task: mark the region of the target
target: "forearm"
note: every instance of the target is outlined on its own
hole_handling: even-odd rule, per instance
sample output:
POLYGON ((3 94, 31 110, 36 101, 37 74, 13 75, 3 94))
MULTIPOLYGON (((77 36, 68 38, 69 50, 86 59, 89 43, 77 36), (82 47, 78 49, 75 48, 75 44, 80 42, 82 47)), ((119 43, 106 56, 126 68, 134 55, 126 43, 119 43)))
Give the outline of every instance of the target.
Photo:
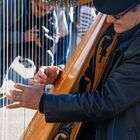
POLYGON ((100 90, 101 91, 96 91, 95 93, 91 93, 85 94, 87 93, 71 95, 73 94, 63 95, 43 95, 40 102, 40 112, 44 113, 46 116, 46 120, 51 122, 51 121, 55 122, 59 121, 63 122, 68 121, 96 121, 103 120, 112 119, 114 116, 119 115, 132 107, 140 102, 140 85, 138 81, 140 81, 139 56, 140 55, 136 55, 136 57, 132 57, 133 59, 128 60, 118 67, 115 71, 110 74, 104 85, 100 90))
POLYGON ((74 94, 70 94, 64 95, 66 94, 60 95, 44 94, 40 102, 40 112, 45 114, 47 122, 66 122, 73 121, 71 122, 78 121, 95 121, 112 119, 115 116, 121 114, 121 113, 135 105, 135 104, 140 102, 140 95, 130 95, 128 94, 127 96, 123 95, 122 96, 116 95, 111 95, 106 92, 107 93, 92 93, 74 94), (117 96, 116 99, 112 99, 116 96, 117 96))

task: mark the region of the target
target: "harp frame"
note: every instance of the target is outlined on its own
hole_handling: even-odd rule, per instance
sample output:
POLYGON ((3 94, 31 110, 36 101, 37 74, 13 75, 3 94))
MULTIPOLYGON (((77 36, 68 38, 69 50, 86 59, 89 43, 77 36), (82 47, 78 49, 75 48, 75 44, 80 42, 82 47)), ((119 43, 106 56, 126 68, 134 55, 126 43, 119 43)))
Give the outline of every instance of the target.
MULTIPOLYGON (((70 93, 74 93, 78 90, 79 86, 78 84, 80 80, 80 78, 84 73, 88 65, 90 60, 94 53, 96 44, 97 44, 98 38, 99 36, 107 26, 105 21, 107 16, 100 13, 98 16, 98 17, 94 23, 93 23, 83 39, 81 41, 69 60, 61 74, 53 87, 50 92, 51 94, 55 93, 56 94, 70 93)), ((28 139, 33 140, 37 139, 44 140, 48 140, 52 139, 53 136, 58 127, 62 124, 60 123, 46 123, 44 115, 39 113, 40 112, 36 112, 36 113, 28 126, 21 137, 20 140, 26 140, 28 139)), ((74 126, 71 133, 70 138, 72 140, 76 139, 77 137, 82 124, 81 122, 77 122, 72 126, 74 126)))

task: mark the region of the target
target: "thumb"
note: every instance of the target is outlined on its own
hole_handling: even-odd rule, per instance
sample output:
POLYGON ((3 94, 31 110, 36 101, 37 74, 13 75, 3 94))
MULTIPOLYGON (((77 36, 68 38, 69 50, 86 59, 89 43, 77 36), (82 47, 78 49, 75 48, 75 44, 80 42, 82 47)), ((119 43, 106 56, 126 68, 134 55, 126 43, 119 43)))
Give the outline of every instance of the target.
POLYGON ((60 68, 56 66, 50 66, 52 67, 47 66, 49 67, 45 68, 44 73, 47 75, 57 73, 55 74, 59 74, 59 73, 61 69, 60 68))

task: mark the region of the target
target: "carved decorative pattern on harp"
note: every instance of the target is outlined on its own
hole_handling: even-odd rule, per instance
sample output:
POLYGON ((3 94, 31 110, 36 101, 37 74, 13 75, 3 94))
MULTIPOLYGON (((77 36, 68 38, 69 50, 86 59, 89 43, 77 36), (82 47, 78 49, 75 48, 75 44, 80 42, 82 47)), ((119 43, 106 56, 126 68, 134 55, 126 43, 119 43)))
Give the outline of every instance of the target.
MULTIPOLYGON (((115 46, 117 35, 111 29, 109 33, 107 32, 102 33, 102 34, 98 39, 94 52, 94 54, 91 58, 88 65, 86 65, 86 69, 79 81, 79 86, 78 93, 82 93, 81 94, 84 92, 88 93, 94 91, 97 87, 98 86, 102 76, 103 75, 106 68, 110 53, 112 52, 115 46)), ((72 123, 65 123, 60 125, 55 131, 51 139, 59 139, 68 140, 72 139, 71 136, 72 134, 73 136, 72 130, 75 126, 75 123, 71 122, 72 123)), ((77 131, 76 129, 77 133, 74 139, 80 139, 80 136, 81 130, 84 125, 77 131)), ((102 28, 103 30, 103 27, 102 28)), ((108 29, 109 31, 109 28, 108 29)))

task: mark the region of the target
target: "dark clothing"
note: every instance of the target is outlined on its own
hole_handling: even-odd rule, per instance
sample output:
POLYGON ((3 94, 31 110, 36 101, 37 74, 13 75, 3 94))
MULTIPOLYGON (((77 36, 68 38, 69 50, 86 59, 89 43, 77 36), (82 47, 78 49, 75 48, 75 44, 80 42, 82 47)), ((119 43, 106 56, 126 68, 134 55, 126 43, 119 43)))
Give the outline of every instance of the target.
MULTIPOLYGON (((34 16, 31 10, 30 2, 28 0, 24 0, 24 1, 25 2, 21 3, 23 8, 23 13, 17 17, 16 21, 12 21, 12 20, 10 21, 14 23, 10 26, 9 24, 8 33, 9 34, 11 34, 11 37, 16 36, 13 38, 21 38, 16 40, 10 40, 12 41, 7 43, 9 43, 7 47, 9 52, 8 55, 8 56, 13 59, 11 60, 8 59, 9 63, 10 65, 11 63, 15 57, 19 55, 25 58, 29 58, 29 59, 33 60, 36 66, 39 67, 43 65, 50 65, 52 61, 50 56, 47 52, 47 50, 54 48, 55 48, 57 43, 58 43, 59 37, 58 27, 56 15, 54 9, 48 14, 47 13, 44 17, 38 18, 34 16), (38 37, 40 38, 41 42, 41 48, 38 47, 35 43, 36 42, 25 42, 25 35, 24 37, 25 32, 26 32, 36 26, 37 29, 39 29, 38 37), (46 33, 42 27, 46 27, 47 30, 48 28, 48 33, 46 33), (47 34, 47 37, 44 35, 47 34)), ((2 30, 6 30, 4 27, 2 30)), ((11 7, 13 6, 11 3, 11 7)))
MULTIPOLYGON (((102 81, 103 81, 95 92, 96 93, 71 94, 53 95, 49 94, 44 94, 41 99, 40 104, 40 112, 44 113, 46 118, 46 122, 69 122, 80 121, 88 123, 89 127, 88 126, 89 132, 93 133, 92 132, 92 127, 95 127, 96 123, 96 132, 95 139, 98 140, 139 140, 140 138, 140 103, 139 105, 140 99, 140 24, 129 31, 121 34, 116 45, 115 50, 111 56, 110 67, 106 69, 106 73, 102 81)), ((93 139, 92 135, 88 140, 93 139)))
POLYGON ((4 65, 4 67, 0 69, 0 86, 2 83, 3 76, 6 72, 6 71, 10 65, 17 56, 21 56, 24 58, 28 58, 34 62, 36 67, 36 71, 43 65, 50 65, 53 63, 54 65, 65 64, 67 60, 67 57, 68 41, 66 41, 67 37, 59 38, 59 30, 58 23, 55 11, 55 9, 52 9, 48 15, 47 13, 44 17, 38 18, 34 16, 31 10, 30 1, 26 0, 9 0, 7 1, 3 1, 3 3, 0 3, 0 20, 3 22, 0 22, 0 54, 1 52, 0 61, 0 66, 4 65), (25 32, 26 32, 36 26, 38 30, 39 28, 38 37, 40 38, 41 42, 41 48, 34 43, 36 42, 25 42, 25 32), (47 32, 43 29, 43 25, 47 30, 48 28, 48 32, 47 32), (50 50, 51 54, 47 52, 50 50))
POLYGON ((114 1, 110 0, 105 0, 104 2, 101 0, 94 0, 94 5, 96 8, 96 9, 102 13, 110 15, 114 15, 124 12, 124 11, 129 9, 133 6, 139 3, 140 1, 138 0, 130 0, 126 1, 118 0, 112 0, 114 1))
POLYGON ((47 52, 47 50, 49 50, 55 47, 58 42, 59 38, 59 36, 57 22, 55 11, 53 9, 48 15, 44 15, 46 16, 40 18, 36 18, 32 13, 31 8, 29 2, 26 2, 26 7, 25 12, 23 15, 23 17, 17 24, 21 26, 19 29, 24 32, 24 33, 30 29, 31 29, 36 26, 39 30, 38 37, 40 38, 41 42, 41 48, 37 47, 34 42, 28 43, 26 43, 26 42, 20 45, 19 46, 19 55, 25 57, 25 58, 29 58, 34 61, 35 65, 38 67, 42 66, 43 65, 49 65, 52 63, 52 59, 50 55, 47 52), (46 32, 45 32, 42 27, 45 26, 48 30, 50 32, 46 33, 48 34, 48 37, 45 36, 46 32))

